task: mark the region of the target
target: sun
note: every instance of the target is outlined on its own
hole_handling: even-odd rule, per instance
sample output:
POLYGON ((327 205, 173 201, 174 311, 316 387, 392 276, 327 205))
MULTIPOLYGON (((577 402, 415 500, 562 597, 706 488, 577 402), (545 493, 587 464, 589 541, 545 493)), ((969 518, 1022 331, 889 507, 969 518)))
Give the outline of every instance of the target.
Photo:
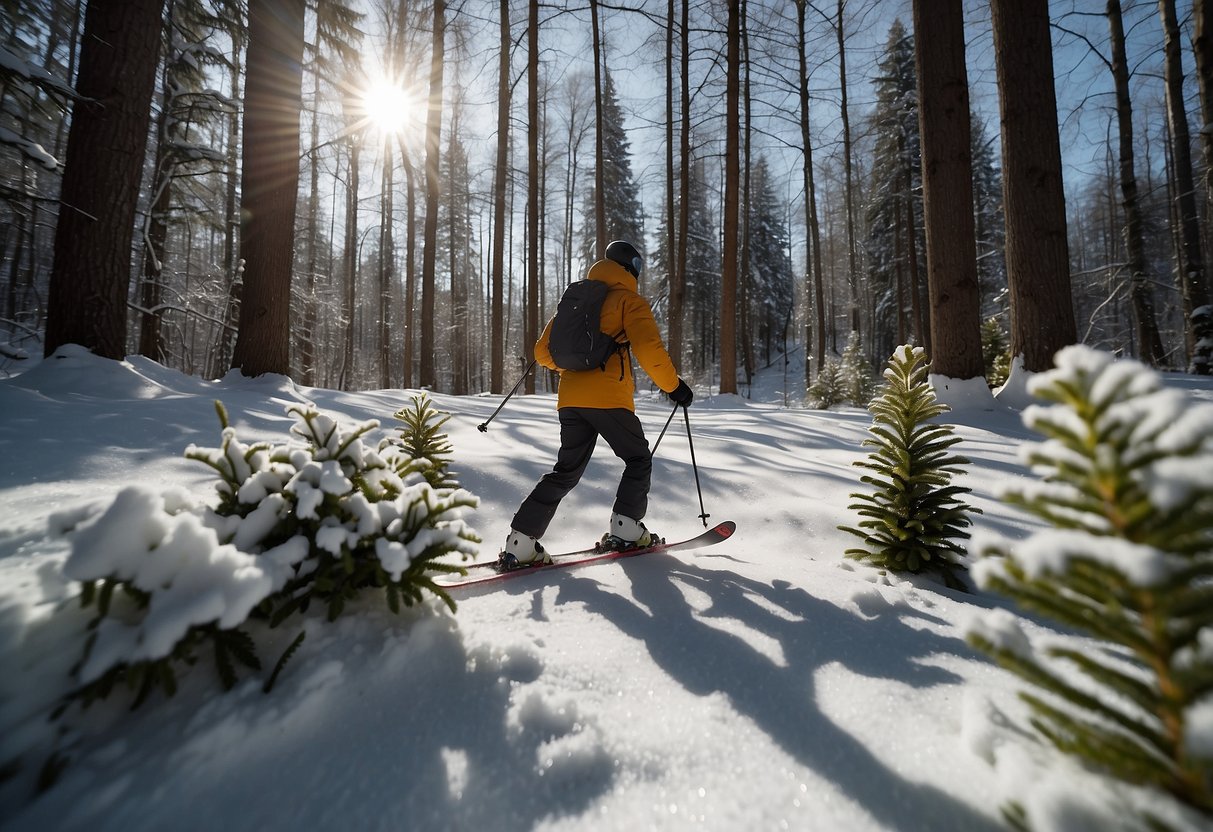
POLYGON ((399 135, 412 123, 416 106, 406 91, 396 83, 386 79, 381 79, 370 84, 362 93, 362 107, 367 120, 385 134, 399 135))

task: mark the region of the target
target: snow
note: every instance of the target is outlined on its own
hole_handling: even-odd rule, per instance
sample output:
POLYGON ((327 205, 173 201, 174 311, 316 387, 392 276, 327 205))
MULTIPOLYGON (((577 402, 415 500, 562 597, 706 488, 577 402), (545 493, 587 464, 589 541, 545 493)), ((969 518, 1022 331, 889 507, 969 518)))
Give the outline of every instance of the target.
POLYGON ((0 127, 0 143, 14 146, 33 162, 52 172, 57 170, 59 166, 58 160, 39 143, 20 135, 5 127, 0 127))
MULTIPOLYGON (((266 674, 247 674, 225 694, 207 658, 180 674, 176 697, 154 696, 133 713, 123 695, 47 720, 82 653, 89 613, 76 601, 80 578, 118 567, 180 593, 158 637, 189 621, 237 616, 302 549, 252 557, 243 551, 264 537, 250 518, 224 528, 200 520, 217 501, 215 472, 183 452, 221 443, 213 402, 222 400, 240 443, 288 443, 292 409, 311 402, 346 428, 381 420, 350 453, 371 454, 412 391, 339 392, 301 387, 282 377, 201 381, 137 357, 114 363, 69 347, 0 383, 0 767, 17 758, 16 776, 0 781, 0 813, 6 829, 634 829, 991 830, 1005 828, 998 807, 1018 800, 1036 830, 1137 829, 1142 807, 1183 831, 1209 827, 1156 792, 1126 787, 1077 766, 1029 736, 1017 679, 969 647, 964 637, 973 626, 1008 647, 1059 635, 976 586, 966 595, 931 579, 891 576, 846 559, 849 492, 856 491, 871 415, 857 407, 818 411, 784 407, 783 379, 803 379, 803 367, 760 375, 748 397, 699 394, 689 413, 704 504, 712 519, 739 523, 730 541, 696 553, 655 555, 516 579, 458 593, 455 615, 436 599, 393 616, 378 593, 365 596, 331 624, 319 608, 255 637, 270 665, 303 630, 307 637, 268 695, 261 692, 266 674), (69 762, 50 792, 32 797, 37 773, 53 749, 69 762)), ((432 395, 454 448, 452 472, 480 504, 463 517, 485 540, 479 558, 492 557, 519 502, 555 458, 554 396, 514 396, 484 433, 478 431, 501 397, 432 395)), ((1005 486, 1029 477, 1017 458, 1021 443, 1038 440, 1000 396, 993 405, 964 382, 944 418, 961 436, 975 532, 1021 540, 1042 527, 998 498, 1005 486)), ((702 529, 685 428, 673 423, 655 458, 649 527, 673 540, 702 529)), ((551 551, 581 548, 605 527, 621 465, 603 446, 543 540, 551 551)), ((292 456, 263 488, 280 498, 285 487, 305 507, 342 488, 340 467, 292 456)), ((645 393, 637 409, 652 443, 671 412, 666 399, 645 393)), ((1213 705, 1192 708, 1194 750, 1213 746, 1213 705)), ((404 502, 353 511, 350 524, 399 520, 404 502)), ((1165 384, 1213 402, 1213 382, 1177 375, 1165 384)), ((404 566, 408 553, 385 545, 381 558, 404 566)))

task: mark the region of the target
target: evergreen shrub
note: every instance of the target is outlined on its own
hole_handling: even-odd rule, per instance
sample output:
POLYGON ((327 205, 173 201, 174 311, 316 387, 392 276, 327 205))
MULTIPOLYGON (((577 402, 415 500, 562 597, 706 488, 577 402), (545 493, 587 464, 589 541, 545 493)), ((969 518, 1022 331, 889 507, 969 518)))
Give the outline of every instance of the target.
POLYGON ((462 567, 437 560, 450 553, 474 554, 478 539, 462 518, 462 509, 475 507, 478 501, 447 478, 445 459, 451 449, 426 402, 413 406, 422 433, 412 446, 385 439, 376 451, 363 438, 379 424, 373 420, 345 429, 311 405, 289 406, 294 441, 283 444, 241 442, 220 403, 216 403, 223 436, 219 448, 188 447, 186 456, 210 466, 219 475, 217 507, 196 505, 181 491, 157 495, 142 485, 125 488, 105 511, 52 519, 73 541, 64 574, 82 584, 81 602, 97 611, 77 674, 80 686, 69 698, 89 703, 124 683, 136 691, 136 705, 157 687, 171 696, 177 685, 175 666, 195 663, 203 646, 210 646, 224 687, 235 684, 237 663, 259 670, 253 639, 242 628, 256 618, 275 626, 315 602, 324 605, 328 620, 335 620, 359 591, 380 588, 393 612, 432 593, 454 610, 454 601, 433 579, 437 573, 462 572, 462 567), (443 485, 433 486, 426 475, 437 476, 443 485))
POLYGON ((883 374, 886 381, 868 407, 875 420, 863 445, 876 449, 865 459, 853 463, 872 472, 860 478, 874 490, 870 493, 851 493, 855 502, 848 506, 862 518, 856 526, 838 527, 863 539, 863 546, 846 550, 846 556, 892 571, 938 572, 950 587, 964 589, 954 572, 965 568, 961 560, 967 552, 960 541, 968 537, 969 514, 980 510, 967 506, 958 498, 971 489, 950 484, 952 478, 969 461, 948 451, 961 439, 953 434, 951 426, 930 422, 948 409, 938 401, 928 382, 924 349, 905 345, 896 350, 883 374))
POLYGON ((1018 694, 1030 706, 1032 727, 1059 749, 1124 781, 1159 788, 1213 818, 1213 407, 1161 386, 1159 375, 1135 361, 1121 361, 1086 347, 1073 345, 1056 354, 1056 368, 1030 380, 1028 390, 1048 403, 1026 409, 1023 422, 1046 437, 1024 448, 1025 461, 1042 481, 1007 487, 1005 497, 1049 525, 1020 542, 983 534, 971 542, 979 585, 1010 597, 1025 609, 1096 641, 1054 637, 1046 645, 1030 641, 1014 615, 1004 612, 975 619, 967 639, 1030 684, 1018 694))

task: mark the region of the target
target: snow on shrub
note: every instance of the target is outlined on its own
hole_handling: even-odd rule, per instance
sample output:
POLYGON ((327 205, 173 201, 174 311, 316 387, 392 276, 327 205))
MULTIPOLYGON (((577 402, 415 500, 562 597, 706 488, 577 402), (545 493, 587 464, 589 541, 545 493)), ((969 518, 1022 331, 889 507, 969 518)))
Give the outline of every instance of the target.
POLYGON ((1033 685, 1019 694, 1033 711, 1033 726, 1057 748, 1123 780, 1163 789, 1195 809, 1213 815, 1213 407, 1162 387, 1157 374, 1135 361, 1121 361, 1086 347, 1070 346, 1056 354, 1056 368, 1031 379, 1029 391, 1053 404, 1027 408, 1023 421, 1047 438, 1025 446, 1023 458, 1042 482, 1011 486, 1003 496, 1051 525, 1020 542, 989 534, 973 539, 974 574, 980 585, 1010 596, 1023 607, 1101 642, 1100 649, 1054 637, 1045 645, 994 637, 987 621, 970 627, 968 640, 1033 685))
MULTIPOLYGON (((288 407, 295 442, 243 444, 229 424, 225 409, 216 402, 223 436, 219 448, 188 447, 185 456, 205 463, 218 473, 219 506, 196 505, 179 489, 159 495, 140 485, 123 489, 106 509, 52 517, 52 527, 71 534, 72 550, 64 568, 66 576, 82 583, 81 603, 97 611, 77 674, 80 687, 68 698, 90 703, 123 682, 136 692, 136 705, 158 687, 170 695, 176 690, 176 663, 193 664, 202 645, 210 643, 222 683, 229 688, 236 682, 235 662, 260 669, 252 638, 240 628, 251 618, 267 619, 272 627, 315 601, 326 605, 327 619, 334 620, 359 590, 381 587, 393 612, 433 592, 453 610, 453 601, 432 577, 462 568, 435 560, 450 553, 474 554, 478 539, 462 518, 462 509, 477 506, 477 498, 456 486, 434 488, 422 473, 433 468, 434 447, 422 447, 418 457, 389 439, 373 450, 362 439, 379 424, 372 420, 346 430, 310 405, 288 407)), ((429 440, 446 452, 445 436, 431 431, 429 440)), ((436 418, 427 408, 422 419, 436 418)))

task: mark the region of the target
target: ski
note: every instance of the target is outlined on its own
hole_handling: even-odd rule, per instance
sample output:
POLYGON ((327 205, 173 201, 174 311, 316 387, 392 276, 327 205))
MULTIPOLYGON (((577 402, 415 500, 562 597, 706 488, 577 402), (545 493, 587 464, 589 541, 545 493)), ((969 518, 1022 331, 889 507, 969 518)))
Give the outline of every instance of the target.
POLYGON ((498 571, 498 560, 470 564, 464 567, 470 572, 466 577, 452 576, 448 579, 439 579, 434 582, 447 590, 499 581, 553 569, 578 566, 654 553, 684 551, 706 547, 724 541, 733 535, 737 525, 732 521, 725 521, 692 538, 676 542, 663 542, 644 547, 614 551, 602 551, 597 547, 553 555, 550 562, 527 565, 504 571, 498 571))

